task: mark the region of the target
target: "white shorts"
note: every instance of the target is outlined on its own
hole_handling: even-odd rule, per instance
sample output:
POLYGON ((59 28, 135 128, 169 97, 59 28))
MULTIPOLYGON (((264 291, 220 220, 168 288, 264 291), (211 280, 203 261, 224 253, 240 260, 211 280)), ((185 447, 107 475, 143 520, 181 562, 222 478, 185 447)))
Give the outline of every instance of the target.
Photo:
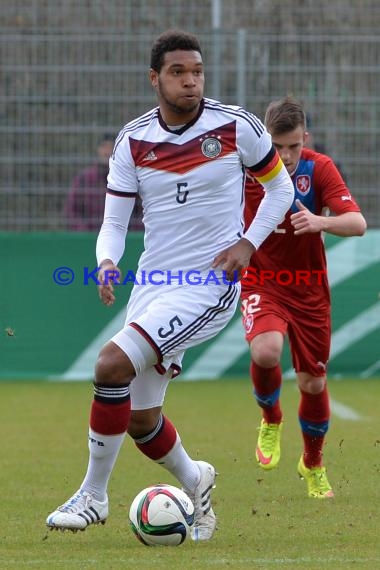
POLYGON ((212 338, 228 324, 235 312, 240 297, 240 283, 233 284, 185 285, 135 285, 131 294, 127 309, 127 315, 124 328, 110 339, 127 354, 134 366, 137 375, 154 366, 160 374, 164 374, 171 368, 174 376, 180 372, 183 355, 187 349, 212 338))
POLYGON ((165 373, 167 374, 159 374, 154 367, 151 367, 134 378, 129 387, 131 404, 131 410, 143 410, 158 407, 162 407, 165 397, 167 387, 172 377, 172 371, 170 370, 165 373))

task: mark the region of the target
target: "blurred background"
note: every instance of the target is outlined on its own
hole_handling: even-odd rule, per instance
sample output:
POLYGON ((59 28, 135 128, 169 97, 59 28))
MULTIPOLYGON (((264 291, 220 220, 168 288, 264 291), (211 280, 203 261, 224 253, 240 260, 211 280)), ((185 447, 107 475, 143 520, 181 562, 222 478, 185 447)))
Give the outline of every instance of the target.
MULTIPOLYGON (((99 347, 122 325, 129 288, 124 287, 115 306, 109 310, 98 304, 95 283, 83 284, 83 267, 95 268, 95 240, 101 222, 108 157, 114 137, 124 124, 157 104, 148 79, 151 43, 166 28, 182 28, 199 36, 206 68, 206 96, 242 106, 263 118, 267 103, 290 92, 304 102, 314 147, 332 156, 361 207, 370 228, 365 237, 337 240, 328 235, 327 244, 333 300, 333 337, 330 370, 332 375, 368 377, 379 374, 380 300, 380 202, 378 182, 380 131, 380 0, 185 0, 0 0, 0 252, 3 270, 0 274, 0 378, 49 377, 55 375, 65 379, 90 378, 99 347), (68 287, 58 285, 54 278, 56 267, 71 267, 76 278, 68 287)), ((238 313, 233 324, 213 343, 188 353, 187 378, 212 378, 247 374, 249 359, 238 313)), ((140 204, 135 207, 124 266, 133 270, 143 245, 140 204)), ((289 355, 285 355, 283 366, 291 375, 289 355)))
POLYGON ((147 77, 151 43, 160 32, 170 27, 179 27, 197 34, 201 40, 206 66, 206 95, 228 103, 241 104, 262 118, 269 100, 292 93, 304 102, 314 143, 337 161, 350 187, 360 203, 371 227, 380 225, 380 201, 378 189, 380 94, 380 3, 376 0, 249 0, 191 0, 87 0, 1 0, 0 21, 0 230, 65 230, 68 226, 64 212, 66 199, 75 174, 94 162, 98 141, 106 133, 115 134, 129 120, 155 106, 156 102, 147 77))

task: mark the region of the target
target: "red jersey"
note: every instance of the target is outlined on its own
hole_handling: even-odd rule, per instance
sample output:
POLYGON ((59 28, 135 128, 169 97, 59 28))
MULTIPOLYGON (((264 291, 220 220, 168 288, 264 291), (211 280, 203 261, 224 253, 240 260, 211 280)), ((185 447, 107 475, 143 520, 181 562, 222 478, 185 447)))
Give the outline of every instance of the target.
MULTIPOLYGON (((259 293, 264 292, 289 305, 305 309, 305 304, 311 308, 330 308, 330 295, 327 276, 326 259, 322 232, 294 235, 294 230, 289 217, 299 209, 293 204, 282 223, 268 237, 251 259, 251 266, 246 276, 242 281, 242 292, 259 293)), ((360 208, 353 198, 337 168, 331 158, 304 147, 297 169, 292 176, 295 192, 294 202, 297 198, 314 214, 322 215, 329 210, 337 215, 348 212, 359 212, 360 208)), ((248 175, 245 190, 245 203, 244 220, 247 228, 256 214, 264 192, 262 186, 248 175)))

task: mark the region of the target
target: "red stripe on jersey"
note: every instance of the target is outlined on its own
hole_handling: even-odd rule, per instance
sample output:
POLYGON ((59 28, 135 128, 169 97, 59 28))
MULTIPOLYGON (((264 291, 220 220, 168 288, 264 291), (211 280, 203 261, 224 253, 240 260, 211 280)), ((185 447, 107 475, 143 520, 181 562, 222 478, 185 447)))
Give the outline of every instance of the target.
MULTIPOLYGON (((181 372, 182 368, 176 364, 172 363, 169 368, 170 368, 172 372, 172 376, 171 377, 172 379, 178 376, 181 372)), ((154 366, 157 372, 161 375, 165 375, 167 371, 167 369, 161 364, 157 364, 154 366)))
POLYGON ((161 363, 154 365, 154 367, 156 370, 158 374, 162 375, 162 376, 166 374, 167 370, 166 369, 161 363))
POLYGON ((161 352, 159 348, 150 336, 141 326, 134 322, 129 323, 129 325, 142 335, 143 337, 150 345, 155 352, 157 356, 158 360, 158 363, 162 362, 163 358, 161 352))
POLYGON ((144 167, 181 174, 183 174, 213 160, 220 158, 233 152, 236 150, 236 122, 234 121, 221 127, 206 132, 202 135, 182 144, 176 144, 167 142, 161 143, 155 143, 147 141, 134 139, 130 136, 130 146, 133 159, 137 167, 144 167))

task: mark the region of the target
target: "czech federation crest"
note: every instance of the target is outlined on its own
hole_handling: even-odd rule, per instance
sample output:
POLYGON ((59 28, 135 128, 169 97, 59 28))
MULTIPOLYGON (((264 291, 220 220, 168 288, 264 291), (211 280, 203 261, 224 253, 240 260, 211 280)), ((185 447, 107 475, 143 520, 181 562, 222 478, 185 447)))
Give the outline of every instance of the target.
POLYGON ((296 187, 298 191, 301 195, 305 196, 309 193, 311 186, 311 180, 309 175, 301 175, 297 176, 296 181, 296 187))
POLYGON ((246 333, 250 333, 252 331, 254 324, 254 318, 252 314, 248 314, 244 319, 243 322, 246 333))
POLYGON ((221 143, 220 142, 217 138, 213 137, 207 137, 202 143, 201 148, 203 155, 207 157, 208 158, 215 158, 221 153, 222 147, 221 143))

